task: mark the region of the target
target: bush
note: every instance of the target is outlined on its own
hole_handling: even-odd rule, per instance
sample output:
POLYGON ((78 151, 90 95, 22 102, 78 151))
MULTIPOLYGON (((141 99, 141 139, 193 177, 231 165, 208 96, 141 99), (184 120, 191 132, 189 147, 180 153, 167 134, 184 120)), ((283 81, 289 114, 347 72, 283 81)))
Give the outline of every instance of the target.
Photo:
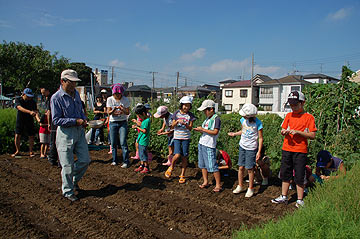
POLYGON ((0 152, 1 154, 13 152, 15 151, 14 140, 15 132, 16 120, 17 110, 12 108, 7 108, 9 109, 0 109, 0 137, 1 141, 0 148, 0 152))
POLYGON ((309 196, 305 198, 305 207, 298 210, 293 214, 291 213, 286 215, 277 222, 272 221, 264 225, 258 226, 256 228, 249 230, 244 226, 242 231, 236 232, 234 238, 290 238, 359 238, 360 232, 360 198, 358 194, 360 190, 360 162, 356 162, 353 168, 344 176, 327 181, 322 186, 318 185, 315 189, 310 192, 309 196))

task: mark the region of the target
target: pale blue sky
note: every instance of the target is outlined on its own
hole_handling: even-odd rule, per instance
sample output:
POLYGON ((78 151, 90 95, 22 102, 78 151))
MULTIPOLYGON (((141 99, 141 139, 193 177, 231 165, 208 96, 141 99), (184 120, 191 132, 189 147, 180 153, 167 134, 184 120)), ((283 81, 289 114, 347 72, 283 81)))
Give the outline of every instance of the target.
MULTIPOLYGON (((0 40, 25 42, 34 45, 43 44, 45 49, 68 58, 72 61, 84 62, 93 67, 108 70, 111 65, 115 65, 115 81, 133 81, 138 84, 151 84, 151 71, 160 72, 155 75, 157 88, 174 85, 177 71, 193 85, 208 83, 216 83, 227 78, 238 79, 239 75, 249 80, 251 73, 251 53, 255 55, 255 73, 266 74, 274 78, 282 77, 296 70, 298 74, 321 73, 338 77, 345 62, 354 70, 360 69, 360 23, 360 1, 350 0, 277 1, 195 0, 162 0, 70 1, 66 0, 58 1, 0 0, 0 40)), ((180 84, 184 82, 182 77, 180 84)))

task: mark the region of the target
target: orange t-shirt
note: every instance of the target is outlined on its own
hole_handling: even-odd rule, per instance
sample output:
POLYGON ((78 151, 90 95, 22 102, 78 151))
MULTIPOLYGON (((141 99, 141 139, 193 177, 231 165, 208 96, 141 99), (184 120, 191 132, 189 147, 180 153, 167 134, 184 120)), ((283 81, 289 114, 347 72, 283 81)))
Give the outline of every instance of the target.
MULTIPOLYGON (((281 128, 289 130, 296 130, 304 132, 316 132, 317 130, 314 117, 310 113, 305 113, 299 114, 291 112, 287 114, 283 122, 281 128)), ((293 152, 307 153, 308 140, 302 136, 298 135, 293 135, 290 134, 286 135, 284 140, 282 149, 286 151, 293 152)))

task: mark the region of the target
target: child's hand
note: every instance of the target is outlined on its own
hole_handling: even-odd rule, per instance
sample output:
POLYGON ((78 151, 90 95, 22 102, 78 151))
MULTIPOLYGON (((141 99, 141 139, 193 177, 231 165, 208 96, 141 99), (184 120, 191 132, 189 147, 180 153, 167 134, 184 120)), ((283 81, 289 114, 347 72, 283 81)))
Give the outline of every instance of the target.
POLYGON ((193 129, 196 131, 201 132, 203 131, 203 128, 200 126, 193 129))
POLYGON ((291 130, 290 129, 289 134, 295 135, 298 134, 299 131, 295 130, 291 130))
POLYGON ((157 135, 162 135, 163 129, 162 131, 161 129, 157 131, 157 135))
POLYGON ((281 130, 281 134, 284 135, 288 135, 290 132, 290 130, 282 129, 281 130))
POLYGON ((132 125, 132 128, 135 129, 137 128, 137 125, 132 125))
POLYGON ((236 136, 234 132, 229 132, 228 135, 232 137, 236 136))
POLYGON ((258 162, 261 156, 261 152, 257 152, 256 157, 256 162, 258 162))

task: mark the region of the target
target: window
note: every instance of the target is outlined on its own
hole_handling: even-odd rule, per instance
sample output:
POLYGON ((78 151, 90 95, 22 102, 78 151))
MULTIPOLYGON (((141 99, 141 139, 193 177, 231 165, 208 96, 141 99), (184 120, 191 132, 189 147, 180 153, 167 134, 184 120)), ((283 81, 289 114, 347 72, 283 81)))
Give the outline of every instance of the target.
POLYGON ((239 104, 239 110, 242 109, 243 105, 244 104, 239 104))
POLYGON ((301 91, 300 88, 300 86, 291 86, 291 92, 294 91, 301 91))
POLYGON ((260 98, 273 98, 273 87, 263 87, 261 88, 260 89, 260 98))
POLYGON ((224 104, 224 107, 226 111, 232 111, 232 104, 224 104))
POLYGON ((232 97, 233 95, 233 90, 225 90, 225 97, 232 97))
POLYGON ((265 112, 266 111, 272 111, 272 105, 262 105, 262 106, 265 112))
POLYGON ((240 90, 240 97, 242 98, 246 98, 247 96, 247 91, 249 90, 246 89, 244 90, 240 90))

